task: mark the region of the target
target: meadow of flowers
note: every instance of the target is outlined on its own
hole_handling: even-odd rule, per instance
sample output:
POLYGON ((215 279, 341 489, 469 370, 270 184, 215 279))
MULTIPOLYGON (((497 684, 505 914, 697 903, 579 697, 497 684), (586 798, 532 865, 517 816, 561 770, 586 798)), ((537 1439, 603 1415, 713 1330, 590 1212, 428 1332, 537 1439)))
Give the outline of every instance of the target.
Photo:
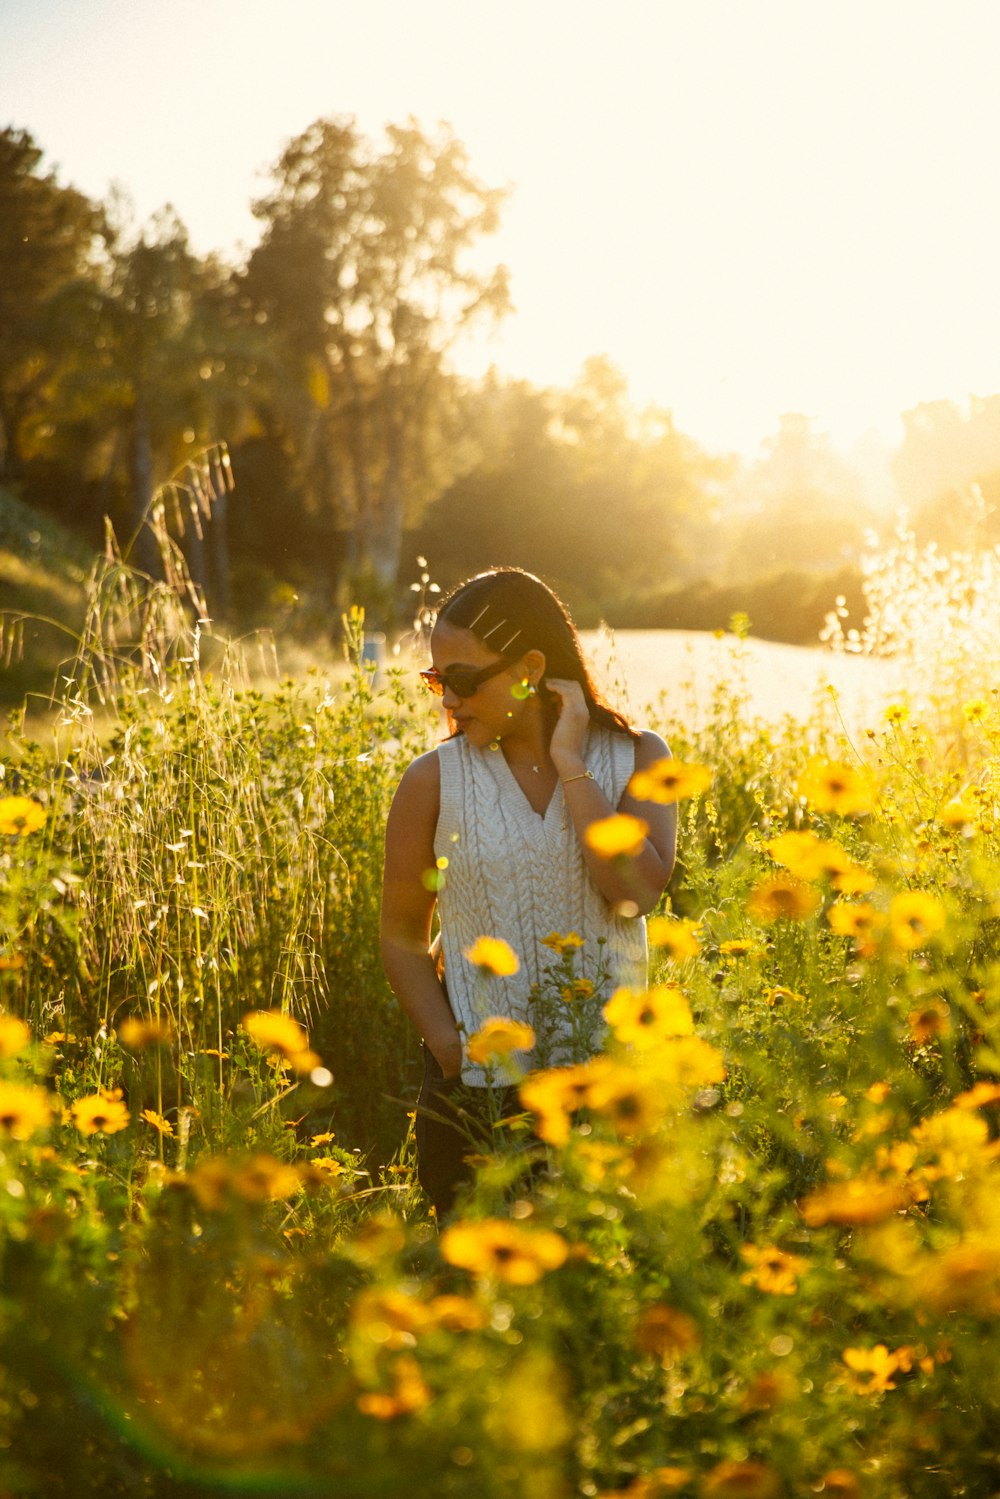
MULTIPOLYGON (((395 779, 436 727, 401 677, 377 687, 362 658, 360 616, 345 621, 352 667, 335 691, 315 677, 253 690, 210 648, 168 587, 146 593, 111 563, 95 581, 91 626, 43 740, 10 726, 0 781, 0 1492, 16 1495, 298 1495, 769 1499, 799 1495, 915 1499, 1000 1492, 1000 1427, 993 1336, 1000 1305, 1000 812, 1000 713, 993 695, 894 703, 853 743, 830 714, 766 729, 735 684, 697 734, 664 720, 676 756, 634 788, 644 800, 680 803, 682 860, 662 911, 653 919, 650 987, 609 993, 576 975, 577 933, 551 933, 546 979, 525 1022, 488 1019, 467 1046, 495 1075, 493 1128, 474 1143, 478 1179, 452 1222, 436 1225, 414 1179, 410 1134, 418 1055, 379 971, 377 929, 382 824, 395 779), (545 1065, 545 1035, 568 1010, 580 1055, 567 1066, 545 1065)), ((469 949, 487 1006, 519 959, 496 932, 469 949)), ((628 862, 640 828, 619 817, 593 830, 602 856, 628 862)))

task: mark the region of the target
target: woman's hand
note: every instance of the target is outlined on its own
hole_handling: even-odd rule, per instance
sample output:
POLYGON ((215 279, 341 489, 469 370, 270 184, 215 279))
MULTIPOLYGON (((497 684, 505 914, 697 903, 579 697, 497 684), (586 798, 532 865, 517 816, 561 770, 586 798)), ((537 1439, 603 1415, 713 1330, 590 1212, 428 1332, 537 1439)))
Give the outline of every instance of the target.
POLYGON ((460 1077, 464 1057, 461 1033, 453 1027, 452 1034, 437 1035, 425 1038, 425 1043, 431 1051, 439 1065, 446 1080, 451 1080, 460 1077))
POLYGON ((580 773, 584 768, 583 756, 590 719, 581 684, 572 679, 546 678, 544 685, 558 702, 559 713, 550 744, 550 755, 560 777, 580 773))

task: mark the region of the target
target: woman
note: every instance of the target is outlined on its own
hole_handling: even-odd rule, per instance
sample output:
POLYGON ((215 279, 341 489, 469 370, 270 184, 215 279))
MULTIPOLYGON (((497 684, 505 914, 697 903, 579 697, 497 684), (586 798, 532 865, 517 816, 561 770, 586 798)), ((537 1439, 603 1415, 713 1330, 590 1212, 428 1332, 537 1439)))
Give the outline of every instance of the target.
POLYGON ((381 948, 389 984, 424 1040, 426 1071, 417 1117, 418 1176, 441 1215, 451 1209, 458 1184, 469 1175, 463 1161, 469 1139, 447 1123, 449 1097, 460 1083, 481 1091, 492 1081, 488 1072, 465 1057, 463 1042, 490 1014, 528 1020, 529 992, 553 957, 543 938, 573 932, 584 938, 576 971, 580 976, 634 984, 646 980, 645 914, 655 906, 674 869, 676 807, 634 802, 627 789, 631 775, 670 754, 657 734, 636 731, 601 699, 590 680, 574 626, 561 602, 539 579, 518 569, 504 568, 483 573, 457 588, 441 605, 431 637, 432 667, 420 675, 442 697, 453 736, 409 765, 396 792, 387 824, 381 948), (638 853, 626 860, 604 859, 587 845, 587 829, 617 811, 641 816, 650 829, 638 853), (481 936, 501 938, 514 950, 519 966, 515 976, 484 979, 465 954, 481 936), (440 945, 430 943, 435 906, 440 920, 440 945))

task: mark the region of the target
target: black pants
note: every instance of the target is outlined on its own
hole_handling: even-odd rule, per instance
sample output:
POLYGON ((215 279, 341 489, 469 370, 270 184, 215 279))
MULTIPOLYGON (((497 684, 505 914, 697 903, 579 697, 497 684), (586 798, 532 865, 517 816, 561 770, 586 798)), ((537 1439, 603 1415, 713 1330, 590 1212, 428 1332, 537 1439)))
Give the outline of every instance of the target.
POLYGON ((473 1088, 463 1084, 460 1078, 446 1079, 432 1052, 423 1044, 424 1074, 415 1116, 418 1181, 435 1206, 439 1221, 453 1209, 459 1188, 472 1180, 474 1172, 465 1157, 492 1149, 491 1106, 503 1116, 517 1108, 517 1090, 513 1088, 492 1089, 473 1088))

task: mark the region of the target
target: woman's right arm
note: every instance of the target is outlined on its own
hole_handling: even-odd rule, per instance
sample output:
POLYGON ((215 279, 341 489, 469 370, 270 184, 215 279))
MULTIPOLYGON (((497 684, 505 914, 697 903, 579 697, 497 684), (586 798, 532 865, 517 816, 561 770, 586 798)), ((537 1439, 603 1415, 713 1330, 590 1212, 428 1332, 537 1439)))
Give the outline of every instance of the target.
POLYGON ((392 990, 442 1068, 446 1078, 460 1074, 463 1054, 462 1041, 429 949, 431 922, 436 898, 425 876, 435 868, 434 841, 440 798, 439 761, 434 750, 413 762, 404 774, 393 800, 387 823, 381 923, 381 949, 384 968, 392 990))

